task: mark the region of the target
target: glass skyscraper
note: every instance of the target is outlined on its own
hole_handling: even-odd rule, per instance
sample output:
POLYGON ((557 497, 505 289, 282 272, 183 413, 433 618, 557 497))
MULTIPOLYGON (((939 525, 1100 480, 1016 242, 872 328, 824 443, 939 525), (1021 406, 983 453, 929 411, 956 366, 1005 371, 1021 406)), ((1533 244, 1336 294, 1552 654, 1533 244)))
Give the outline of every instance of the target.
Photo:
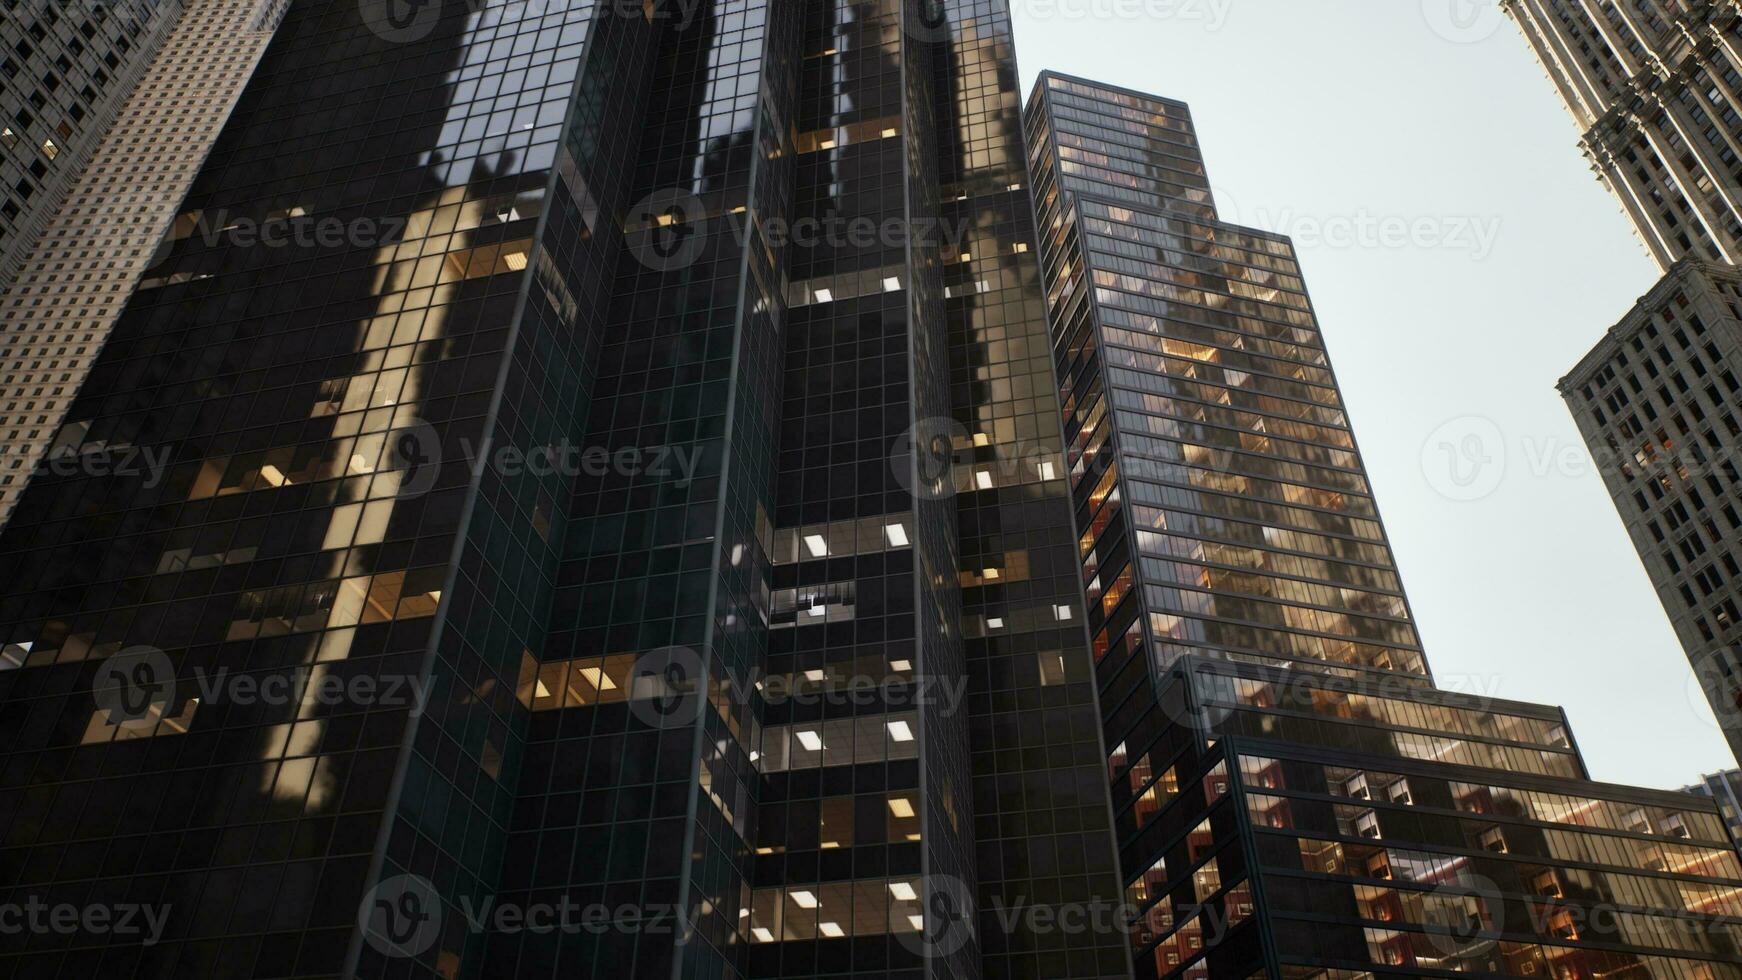
POLYGON ((0 539, 0 624, 1 880, 13 900, 163 910, 160 936, 27 931, 0 953, 11 975, 244 976, 1126 976, 1129 970, 1098 720, 1022 141, 1021 105, 1005 4, 845 0, 463 5, 294 0, 0 539), (1107 909, 1068 933, 1027 910, 1107 909), (528 926, 573 903, 580 911, 556 929, 528 926))
POLYGON ((1742 977, 1742 932, 1726 918, 1742 910, 1742 873, 1717 812, 1672 793, 1592 784, 1560 710, 1438 689, 1426 663, 1297 260, 1286 238, 1219 221, 1188 107, 1178 102, 1048 72, 1028 102, 1028 134, 1046 280, 1115 820, 1137 977, 1344 978, 1381 976, 1742 977))
POLYGON ((1703 776, 1700 782, 1682 789, 1684 793, 1711 797, 1716 801, 1729 829, 1736 840, 1742 847, 1742 770, 1730 770, 1703 776))
POLYGON ((1065 978, 1439 975, 1736 977, 1742 871, 1707 800, 1590 784, 1558 710, 1434 690, 1287 241, 1217 222, 1183 105, 1048 75, 1026 128, 1004 0, 784 0, 482 5, 293 0, 0 538, 0 925, 5 976, 248 977, 1065 978), (1583 927, 1600 906, 1625 928, 1583 927))

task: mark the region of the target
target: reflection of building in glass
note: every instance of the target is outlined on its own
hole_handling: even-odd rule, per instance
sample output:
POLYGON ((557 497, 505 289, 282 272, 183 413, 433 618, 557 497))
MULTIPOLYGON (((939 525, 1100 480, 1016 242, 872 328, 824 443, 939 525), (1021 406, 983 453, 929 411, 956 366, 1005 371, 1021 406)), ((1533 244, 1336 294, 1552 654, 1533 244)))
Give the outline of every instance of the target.
MULTIPOLYGON (((974 976, 1126 976, 1126 935, 1111 913, 1063 932, 1044 914, 978 935, 975 908, 1114 906, 1120 895, 1035 241, 1008 16, 1002 0, 920 6, 895 0, 713 0, 699 4, 392 4, 295 0, 263 55, 59 427, 54 465, 38 468, 0 539, 0 736, 8 782, 0 823, 9 884, 53 901, 142 888, 173 909, 164 940, 117 968, 171 975, 974 976), (464 925, 483 900, 518 909, 556 901, 666 915, 665 926, 550 932, 464 925), (680 944, 669 910, 694 922, 680 944)), ((26 937, 0 954, 22 971, 108 965, 94 938, 26 937)))
POLYGON ((1589 785, 1558 710, 1434 691, 1288 243, 1218 222, 1182 106, 1053 78, 1031 131, 1046 248, 1037 234, 1006 4, 999 0, 733 0, 664 4, 391 4, 295 0, 115 324, 0 542, 0 845, 10 889, 51 904, 113 894, 170 908, 160 942, 124 949, 99 936, 23 935, 0 951, 8 971, 200 976, 1047 977, 1194 976, 1429 975, 1441 967, 1531 976, 1736 976, 1729 932, 1667 947, 1662 913, 1733 914, 1742 877, 1713 808, 1690 797, 1589 785), (1567 935, 1574 911, 1599 900, 1630 907, 1625 937, 1567 935), (1508 897, 1486 905, 1470 886, 1492 878, 1508 897), (1496 916, 1542 910, 1543 933, 1496 916))
POLYGON ((1559 709, 1439 690, 1429 672, 1297 260, 1286 238, 1219 221, 1185 104, 1066 76, 1045 73, 1028 103, 1029 142, 1072 485, 1120 855, 1138 977, 1355 978, 1387 976, 1742 977, 1742 935, 1728 918, 1742 911, 1742 867, 1714 807, 1683 795, 1591 783, 1559 709))
POLYGON ((1742 431, 1736 419, 1742 393, 1742 282, 1733 268, 1742 256, 1742 8, 1727 0, 1504 0, 1503 7, 1519 27, 1583 135, 1581 145, 1599 179, 1613 193, 1664 277, 1560 385, 1624 522, 1734 752, 1742 756, 1742 508, 1742 431))
POLYGON ((1686 787, 1681 792, 1710 797, 1715 800, 1733 837, 1742 845, 1742 770, 1730 770, 1723 772, 1704 776, 1699 784, 1686 787))

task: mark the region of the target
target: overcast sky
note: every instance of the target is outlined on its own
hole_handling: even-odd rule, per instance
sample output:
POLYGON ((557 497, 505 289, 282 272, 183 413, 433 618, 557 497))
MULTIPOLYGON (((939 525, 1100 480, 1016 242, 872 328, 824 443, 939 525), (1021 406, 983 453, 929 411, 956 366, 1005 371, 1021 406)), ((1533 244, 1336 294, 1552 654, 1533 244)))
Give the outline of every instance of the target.
POLYGON ((1223 218, 1293 235, 1432 664, 1443 686, 1565 706, 1595 779, 1673 789, 1734 763, 1694 683, 1690 669, 1554 384, 1656 280, 1655 267, 1577 149, 1577 131, 1523 40, 1492 0, 1012 0, 1024 91, 1046 67, 1190 102, 1223 218))

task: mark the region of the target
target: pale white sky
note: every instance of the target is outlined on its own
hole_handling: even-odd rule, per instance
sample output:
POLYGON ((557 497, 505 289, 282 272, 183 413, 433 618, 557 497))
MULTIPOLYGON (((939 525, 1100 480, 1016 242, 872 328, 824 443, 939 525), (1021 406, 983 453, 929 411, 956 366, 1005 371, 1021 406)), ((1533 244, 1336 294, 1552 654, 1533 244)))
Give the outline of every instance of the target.
POLYGON ((1223 218, 1293 235, 1433 666, 1443 685, 1511 699, 1564 704, 1594 778, 1672 789, 1734 763, 1554 384, 1656 280, 1655 268, 1576 148, 1578 133, 1524 42, 1493 0, 1012 0, 1024 92, 1047 67, 1190 102, 1223 218))

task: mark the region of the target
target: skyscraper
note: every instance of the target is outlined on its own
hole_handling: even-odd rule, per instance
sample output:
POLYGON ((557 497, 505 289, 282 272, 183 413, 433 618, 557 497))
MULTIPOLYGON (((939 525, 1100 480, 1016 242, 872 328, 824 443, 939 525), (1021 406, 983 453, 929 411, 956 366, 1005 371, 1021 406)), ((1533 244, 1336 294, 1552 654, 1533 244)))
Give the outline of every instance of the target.
POLYGON ((184 8, 180 0, 120 0, 116 2, 50 2, 46 0, 7 0, 0 23, 0 293, 10 287, 23 262, 85 168, 167 35, 177 24, 184 8))
POLYGON ((132 91, 114 115, 114 128, 95 146, 83 171, 73 176, 64 202, 31 246, 19 248, 18 280, 0 296, 0 524, 5 520, 60 425, 93 360, 141 276, 156 256, 155 250, 284 9, 284 0, 188 0, 186 17, 170 18, 171 32, 154 51, 145 51, 145 65, 132 91))
POLYGON ((1679 262, 1559 384, 1693 669, 1695 685, 1704 693, 1732 749, 1742 756, 1742 498, 1742 271, 1692 258, 1679 262))
POLYGON ((1614 193, 1663 277, 1559 385, 1731 748, 1742 759, 1742 532, 1741 430, 1736 417, 1742 370, 1742 319, 1735 267, 1742 254, 1742 12, 1734 3, 1703 0, 1504 0, 1503 6, 1524 34, 1583 135, 1581 146, 1601 181, 1614 193))
POLYGON ((157 934, 31 931, 0 952, 9 969, 188 976, 980 976, 1116 977, 1130 973, 1095 697, 1022 142, 1021 110, 1005 4, 848 0, 423 6, 295 0, 65 417, 53 466, 40 467, 2 534, 0 729, 4 731, 0 856, 8 898, 55 907, 99 902, 156 913, 157 934), (1046 914, 1065 906, 1110 913, 1061 931, 1046 914))
POLYGON ((1698 784, 1686 787, 1681 791, 1691 794, 1710 797, 1716 801, 1734 838, 1742 845, 1742 770, 1731 770, 1704 776, 1698 784))
POLYGON ((1599 178, 1615 195, 1649 253, 1664 271, 1684 256, 1733 263, 1742 258, 1742 44, 1736 29, 1742 12, 1729 0, 1501 0, 1502 7, 1521 30, 1582 134, 1581 146, 1599 178))
POLYGON ((1742 939, 1719 916, 1742 912, 1742 871, 1717 812, 1675 794, 1591 783, 1561 710, 1438 688, 1427 665, 1294 252, 1284 237, 1219 221, 1187 106, 1154 96, 1049 72, 1030 97, 1028 137, 1083 570, 1120 853, 1138 977, 1601 976, 1742 977, 1742 939))
MULTIPOLYGON (((1178 115, 1088 93, 1136 130, 1104 129, 1186 178, 1112 168, 1115 206, 1174 227, 1178 248, 1117 244, 1131 281, 1199 282, 1166 311, 1169 361, 1130 367, 1144 393, 1256 418, 1220 457, 1167 458, 1168 429, 1107 422, 1162 496, 1074 441, 1120 345, 1111 320, 1059 318, 1084 362, 1057 396, 1046 269, 1060 270, 1058 166, 1037 166, 1048 248, 1039 247, 1007 9, 1002 0, 705 0, 697 3, 416 5, 294 0, 61 426, 57 465, 40 468, 0 537, 0 733, 0 902, 30 923, 0 954, 10 973, 165 976, 1050 977, 1329 975, 1328 969, 1420 975, 1434 962, 1736 977, 1728 932, 1666 950, 1653 910, 1732 911, 1742 872, 1708 801, 1586 784, 1557 710, 1432 691, 1354 455, 1286 242, 1217 223, 1178 115), (1643 931, 1591 947, 1530 932, 1526 899, 1553 885, 1580 910, 1615 900, 1643 931), (1194 515, 1204 548, 1155 564, 1120 504, 1194 515), (1115 537, 1125 529, 1143 572, 1121 577, 1115 537), (1225 472, 1228 512, 1189 470, 1225 472), (1208 579, 1155 578, 1196 562, 1208 579), (1478 872, 1505 894, 1470 896, 1478 872)), ((1031 135, 1038 165, 1064 126, 1062 103, 1031 135)))

